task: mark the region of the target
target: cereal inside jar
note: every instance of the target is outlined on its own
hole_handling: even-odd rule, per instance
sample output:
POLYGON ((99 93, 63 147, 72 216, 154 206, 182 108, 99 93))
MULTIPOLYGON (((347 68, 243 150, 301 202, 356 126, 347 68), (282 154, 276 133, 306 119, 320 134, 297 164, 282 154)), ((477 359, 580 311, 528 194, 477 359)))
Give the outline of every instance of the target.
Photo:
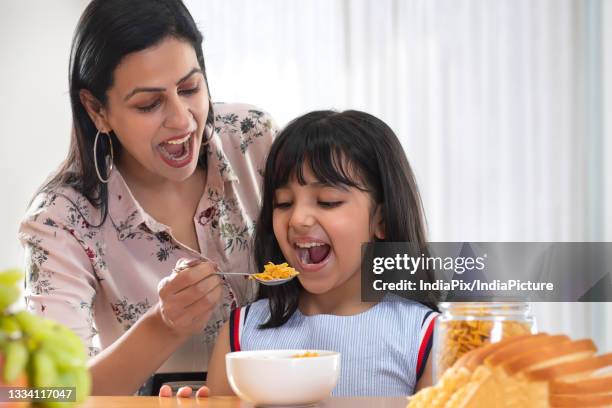
POLYGON ((439 304, 441 315, 436 319, 434 345, 434 380, 438 380, 447 368, 451 367, 461 356, 469 351, 490 343, 494 343, 506 338, 521 335, 536 333, 535 322, 527 302, 446 302, 439 304))

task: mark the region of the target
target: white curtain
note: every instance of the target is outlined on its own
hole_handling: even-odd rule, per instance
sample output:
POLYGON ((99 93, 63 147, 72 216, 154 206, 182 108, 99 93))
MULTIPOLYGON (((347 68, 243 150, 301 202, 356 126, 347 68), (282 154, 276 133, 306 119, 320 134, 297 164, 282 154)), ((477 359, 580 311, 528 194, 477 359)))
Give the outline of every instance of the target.
MULTIPOLYGON (((272 113, 281 125, 294 117, 309 110, 327 108, 365 110, 382 118, 396 131, 415 170, 424 201, 431 241, 591 241, 612 240, 611 212, 607 210, 611 197, 612 167, 605 158, 612 149, 604 127, 602 86, 605 57, 602 51, 612 23, 610 2, 577 0, 227 0, 186 1, 205 35, 204 48, 213 100, 253 102, 272 113)), ((573 337, 593 337, 603 351, 612 349, 611 304, 550 303, 533 305, 540 330, 567 333, 573 337)))

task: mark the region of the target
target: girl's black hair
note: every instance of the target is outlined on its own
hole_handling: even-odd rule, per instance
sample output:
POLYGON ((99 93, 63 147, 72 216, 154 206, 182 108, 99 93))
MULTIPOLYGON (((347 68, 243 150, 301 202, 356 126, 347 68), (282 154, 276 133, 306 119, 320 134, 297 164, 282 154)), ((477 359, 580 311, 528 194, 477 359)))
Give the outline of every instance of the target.
MULTIPOLYGON (((113 74, 117 66, 128 54, 146 49, 169 37, 188 42, 194 49, 208 89, 202 46, 203 37, 186 7, 181 0, 93 0, 84 11, 78 23, 72 42, 69 71, 69 89, 73 121, 73 126, 68 155, 54 175, 36 193, 52 191, 60 187, 71 187, 87 198, 90 203, 101 211, 101 220, 98 226, 103 224, 107 216, 108 196, 107 186, 98 179, 94 166, 93 147, 97 128, 90 118, 80 100, 80 90, 87 89, 104 106, 107 102, 107 90, 113 86, 113 74)), ((96 148, 97 160, 102 177, 107 178, 109 174, 105 158, 110 154, 110 147, 105 136, 96 148)), ((115 134, 111 131, 110 135, 116 161, 121 156, 122 148, 115 134)), ((213 129, 214 112, 209 98, 209 110, 205 129, 213 129)), ((206 167, 206 148, 202 145, 198 165, 206 167)))
MULTIPOLYGON (((425 252, 426 235, 423 209, 415 178, 399 140, 389 126, 379 119, 367 113, 353 110, 341 112, 327 110, 308 113, 292 121, 279 133, 270 150, 263 177, 263 202, 254 237, 254 260, 260 271, 267 262, 281 263, 286 262, 273 231, 273 214, 275 190, 286 185, 294 175, 300 184, 305 184, 303 170, 306 165, 318 180, 326 184, 352 186, 368 192, 382 211, 385 237, 384 241, 416 243, 425 252)), ((288 283, 278 286, 260 286, 258 298, 269 298, 271 317, 261 328, 271 328, 283 325, 297 309, 300 291, 303 289, 299 280, 295 279, 288 283)), ((435 304, 423 303, 435 309, 435 304)))

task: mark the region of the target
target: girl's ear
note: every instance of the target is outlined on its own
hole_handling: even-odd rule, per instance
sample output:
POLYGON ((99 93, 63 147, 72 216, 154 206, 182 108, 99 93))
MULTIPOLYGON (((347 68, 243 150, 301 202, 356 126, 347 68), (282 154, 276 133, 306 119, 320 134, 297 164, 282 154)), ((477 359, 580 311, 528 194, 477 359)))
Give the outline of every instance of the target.
POLYGON ((107 133, 111 131, 112 129, 108 123, 106 111, 104 107, 98 100, 90 91, 85 89, 80 89, 79 94, 80 100, 82 104, 87 112, 90 118, 94 123, 97 128, 100 132, 107 133))
POLYGON ((377 239, 381 241, 385 239, 385 226, 383 214, 381 205, 377 205, 373 218, 373 223, 372 223, 374 230, 374 234, 377 239))

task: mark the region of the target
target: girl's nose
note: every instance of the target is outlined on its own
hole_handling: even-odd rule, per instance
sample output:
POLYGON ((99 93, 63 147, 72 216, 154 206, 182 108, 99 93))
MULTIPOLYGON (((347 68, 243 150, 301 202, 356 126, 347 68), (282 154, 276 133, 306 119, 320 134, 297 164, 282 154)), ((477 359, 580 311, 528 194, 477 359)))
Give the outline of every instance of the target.
POLYGON ((307 228, 312 226, 315 222, 315 218, 308 206, 302 205, 294 204, 293 210, 290 217, 289 223, 290 227, 297 228, 307 228))
POLYGON ((185 130, 190 128, 193 114, 191 112, 188 105, 177 95, 168 98, 167 103, 167 115, 164 123, 166 127, 179 130, 185 130))

